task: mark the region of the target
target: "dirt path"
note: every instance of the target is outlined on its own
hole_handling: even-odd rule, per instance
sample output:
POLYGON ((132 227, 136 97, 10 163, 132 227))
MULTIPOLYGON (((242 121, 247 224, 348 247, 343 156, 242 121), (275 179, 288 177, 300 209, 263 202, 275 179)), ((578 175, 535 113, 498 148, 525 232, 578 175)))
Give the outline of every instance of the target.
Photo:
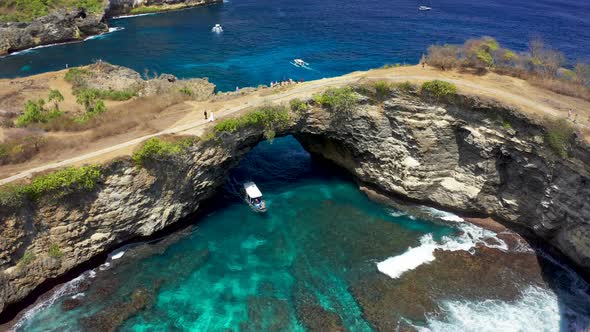
POLYGON ((250 108, 269 103, 287 102, 294 98, 306 98, 329 87, 341 86, 369 79, 385 79, 398 82, 408 81, 418 83, 434 79, 441 79, 454 83, 461 92, 493 98, 503 103, 517 107, 524 113, 533 116, 567 116, 568 110, 573 109, 580 113, 582 121, 581 128, 587 130, 590 126, 585 120, 590 118, 590 103, 579 99, 559 95, 534 87, 523 81, 515 78, 490 74, 483 76, 476 76, 451 72, 442 72, 428 68, 424 69, 415 66, 390 69, 381 69, 364 72, 355 72, 344 76, 301 83, 291 86, 280 92, 268 94, 268 90, 264 90, 265 96, 260 91, 225 101, 209 102, 187 102, 194 110, 180 119, 169 128, 156 133, 142 136, 101 149, 83 154, 57 162, 50 163, 23 171, 17 174, 0 180, 0 185, 29 177, 36 173, 71 165, 102 162, 121 155, 128 155, 133 151, 133 147, 149 138, 169 134, 200 134, 212 124, 203 119, 203 110, 213 111, 216 119, 235 115, 250 108))

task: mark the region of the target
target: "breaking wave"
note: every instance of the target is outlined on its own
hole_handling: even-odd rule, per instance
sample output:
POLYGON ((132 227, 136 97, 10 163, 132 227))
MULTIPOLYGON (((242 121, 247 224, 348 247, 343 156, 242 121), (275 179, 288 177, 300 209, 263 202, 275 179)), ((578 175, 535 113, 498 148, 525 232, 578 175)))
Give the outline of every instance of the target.
MULTIPOLYGON (((496 233, 468 223, 460 222, 457 227, 461 230, 461 234, 451 237, 447 236, 443 237, 440 241, 436 241, 431 234, 426 234, 420 238, 420 246, 414 248, 410 247, 407 251, 400 255, 391 257, 381 262, 377 263, 378 270, 392 278, 398 278, 404 273, 414 269, 423 264, 427 264, 435 260, 434 254, 435 250, 452 251, 457 251, 461 250, 473 253, 474 248, 479 244, 488 247, 506 251, 508 250, 508 246, 503 240, 498 238, 496 233)), ((447 212, 431 209, 438 213, 438 217, 444 220, 456 222, 463 221, 463 219, 453 214, 447 212)))

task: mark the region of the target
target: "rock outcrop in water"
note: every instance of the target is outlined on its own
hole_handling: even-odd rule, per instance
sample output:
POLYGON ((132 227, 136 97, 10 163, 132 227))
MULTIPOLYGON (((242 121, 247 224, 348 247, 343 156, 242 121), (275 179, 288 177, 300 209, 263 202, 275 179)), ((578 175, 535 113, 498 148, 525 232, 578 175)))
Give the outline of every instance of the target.
POLYGON ((43 45, 83 40, 86 37, 103 33, 109 31, 103 14, 89 14, 83 9, 76 9, 74 10, 59 10, 49 15, 38 18, 29 23, 0 23, 0 55, 18 51, 43 45))
MULTIPOLYGON (((314 107, 296 116, 289 127, 278 135, 292 134, 311 152, 333 161, 356 176, 358 180, 381 192, 468 213, 489 215, 524 226, 561 251, 583 269, 590 272, 590 152, 588 146, 578 141, 572 143, 569 159, 560 158, 544 144, 545 129, 516 111, 492 101, 459 96, 445 106, 435 106, 409 94, 393 95, 381 105, 373 105, 366 101, 348 113, 331 112, 314 107)), ((247 151, 263 139, 263 129, 250 127, 233 134, 224 134, 218 139, 194 144, 186 153, 171 158, 153 159, 139 169, 129 160, 116 161, 103 168, 103 180, 93 192, 73 195, 56 202, 50 200, 16 209, 0 211, 2 226, 0 230, 0 310, 22 299, 40 284, 134 237, 150 235, 199 209, 200 202, 211 196, 224 181, 227 174, 247 151), (64 256, 57 258, 49 254, 51 246, 58 246, 64 256), (21 261, 26 252, 30 254, 26 264, 21 261)))

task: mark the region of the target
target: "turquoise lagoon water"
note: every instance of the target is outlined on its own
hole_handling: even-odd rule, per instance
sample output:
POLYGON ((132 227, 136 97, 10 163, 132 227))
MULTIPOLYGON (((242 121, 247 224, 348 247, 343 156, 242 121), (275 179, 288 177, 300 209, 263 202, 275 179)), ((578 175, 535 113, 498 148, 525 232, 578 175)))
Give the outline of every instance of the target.
POLYGON ((353 71, 379 67, 388 63, 417 63, 429 44, 462 43, 468 38, 486 35, 494 36, 505 46, 519 50, 526 50, 529 38, 539 36, 552 46, 562 50, 570 60, 589 59, 590 49, 590 1, 552 0, 521 1, 503 0, 439 0, 435 1, 389 0, 342 1, 338 0, 229 0, 222 4, 151 16, 144 16, 110 21, 110 26, 120 30, 85 42, 37 49, 0 59, 0 77, 23 76, 78 65, 88 64, 99 59, 130 67, 142 73, 147 69, 151 73, 170 73, 182 77, 207 77, 223 91, 246 86, 254 86, 288 78, 309 80, 340 75, 353 71), (289 63, 295 58, 301 58, 310 63, 310 68, 296 68, 289 63), (225 30, 222 34, 211 33, 211 27, 216 23, 222 24, 225 30), (428 12, 419 12, 416 7, 425 3, 434 8, 428 12))
MULTIPOLYGON (((398 280, 379 272, 377 263, 391 257, 409 256, 409 261, 396 261, 394 268, 402 271, 414 262, 424 262, 436 247, 449 252, 477 237, 478 230, 462 227, 463 235, 455 223, 443 224, 420 219, 370 201, 347 176, 310 157, 292 136, 261 143, 247 155, 228 180, 223 193, 211 202, 210 212, 194 220, 195 224, 155 242, 127 247, 115 254, 102 266, 86 273, 62 287, 55 294, 27 312, 16 329, 24 331, 103 331, 118 325, 122 331, 276 331, 333 330, 335 321, 350 331, 373 331, 380 322, 372 317, 370 304, 391 305, 391 309, 383 308, 387 316, 396 317, 399 303, 413 303, 413 298, 429 296, 417 290, 409 295, 405 293, 386 304, 378 301, 394 292, 388 285, 397 285, 398 280), (244 180, 255 180, 265 195, 270 210, 265 214, 254 213, 239 197, 236 189, 244 180), (68 301, 77 305, 68 308, 68 301), (367 321, 365 310, 372 321, 367 321)), ((490 301, 478 302, 460 294, 437 304, 450 314, 448 318, 425 315, 410 323, 428 327, 436 331, 499 331, 493 326, 523 331, 553 331, 574 322, 586 324, 584 310, 588 310, 587 285, 559 262, 550 268, 558 273, 557 278, 573 304, 563 304, 562 296, 535 281, 521 280, 519 271, 506 268, 504 283, 519 282, 522 295, 516 302, 490 301)), ((476 277, 472 289, 485 288, 476 277)), ((435 277, 431 288, 437 288, 435 277)), ((436 212, 448 218, 450 214, 436 212)))

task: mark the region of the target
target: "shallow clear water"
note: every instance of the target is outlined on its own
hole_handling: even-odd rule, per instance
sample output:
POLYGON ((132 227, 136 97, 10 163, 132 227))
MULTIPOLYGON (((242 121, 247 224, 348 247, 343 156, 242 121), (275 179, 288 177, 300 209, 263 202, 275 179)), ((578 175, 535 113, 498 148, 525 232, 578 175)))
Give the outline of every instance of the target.
POLYGON ((86 42, 38 49, 0 59, 0 77, 15 77, 86 64, 98 59, 130 67, 142 73, 147 69, 154 73, 171 73, 181 77, 207 77, 223 91, 246 86, 254 86, 288 78, 308 80, 339 75, 353 71, 379 67, 387 63, 416 63, 429 45, 436 43, 461 43, 467 38, 492 35, 508 47, 524 51, 529 38, 540 35, 551 45, 563 51, 570 60, 587 59, 590 52, 590 2, 558 0, 524 1, 498 0, 450 0, 428 1, 404 0, 381 1, 377 0, 355 1, 325 0, 230 0, 226 3, 176 12, 111 21, 111 26, 124 29, 86 42), (296 68, 289 63, 295 58, 301 58, 310 63, 310 68, 296 68), (211 33, 211 27, 219 22, 226 30, 221 34, 211 33), (425 3, 434 8, 431 12, 419 12, 417 7, 425 3))
MULTIPOLYGON (((107 261, 111 265, 104 271, 98 268, 61 288, 61 296, 54 296, 29 312, 19 327, 24 331, 92 331, 120 325, 122 331, 270 331, 329 330, 337 322, 351 331, 370 331, 380 323, 379 311, 403 321, 414 300, 432 296, 431 292, 452 279, 435 265, 441 258, 429 264, 435 272, 425 272, 397 264, 396 269, 411 273, 409 278, 390 278, 377 270, 377 263, 393 256, 405 255, 414 252, 408 247, 426 249, 432 246, 449 253, 471 241, 483 231, 474 226, 461 226, 455 221, 445 224, 419 219, 370 201, 347 176, 310 158, 293 137, 262 143, 250 152, 232 174, 225 187, 225 193, 217 199, 220 204, 186 230, 175 233, 158 242, 126 248, 122 258, 107 261), (254 179, 265 195, 270 210, 265 214, 254 213, 236 193, 239 183, 254 179), (67 311, 64 301, 72 300, 72 296, 82 299, 76 308, 67 311), (420 278, 435 278, 425 283, 428 294, 421 291, 420 278), (409 294, 403 292, 409 279, 416 279, 409 294), (387 296, 394 298, 392 302, 380 302, 387 296), (136 303, 146 300, 145 307, 136 303)), ((495 326, 511 326, 522 331, 553 331, 560 326, 584 320, 584 310, 588 310, 587 285, 572 272, 557 265, 551 267, 565 295, 559 297, 545 284, 522 272, 526 267, 501 262, 503 284, 515 284, 515 302, 470 297, 474 290, 495 286, 500 294, 502 286, 481 284, 485 278, 470 275, 464 293, 448 294, 437 304, 448 313, 448 317, 429 314, 425 308, 410 322, 417 327, 428 326, 434 330, 480 330, 495 326), (563 303, 563 297, 571 296, 570 303, 563 303), (567 316, 570 307, 578 308, 567 316), (536 320, 533 326, 525 320, 536 320)), ((409 258, 416 261, 424 258, 423 250, 409 258)), ((450 220, 458 218, 440 211, 436 213, 450 220)), ((449 270, 461 264, 451 260, 449 270)))

